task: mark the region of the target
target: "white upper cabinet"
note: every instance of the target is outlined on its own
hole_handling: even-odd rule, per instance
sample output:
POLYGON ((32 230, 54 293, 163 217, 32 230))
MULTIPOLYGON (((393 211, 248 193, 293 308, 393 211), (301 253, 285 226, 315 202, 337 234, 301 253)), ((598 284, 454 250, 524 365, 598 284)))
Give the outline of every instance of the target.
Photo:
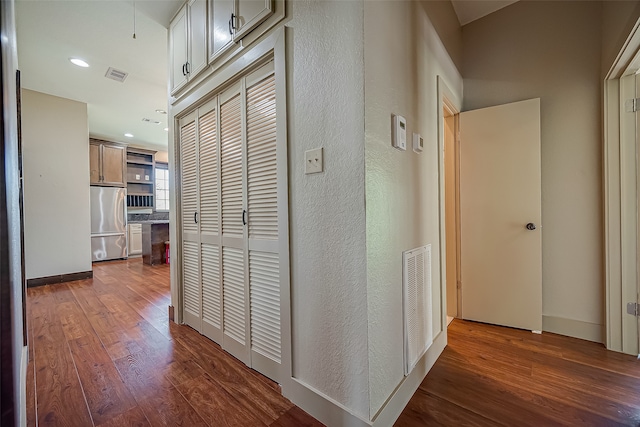
POLYGON ((272 0, 235 0, 236 11, 234 17, 234 40, 240 39, 273 14, 273 4, 272 0))
POLYGON ((188 4, 189 18, 189 29, 190 55, 188 62, 187 72, 189 78, 193 78, 201 71, 205 69, 208 63, 207 40, 207 0, 190 0, 188 4))
POLYGON ((170 36, 170 78, 171 92, 173 93, 183 87, 187 82, 186 64, 188 59, 187 32, 187 17, 186 12, 187 6, 185 5, 179 12, 171 23, 169 32, 170 36))
POLYGON ((284 10, 285 0, 188 0, 171 22, 169 31, 170 57, 170 92, 173 97, 205 70, 214 70, 260 36, 268 31, 284 18, 284 10), (246 44, 239 44, 244 37, 246 44), (245 37, 251 33, 251 37, 245 37), (215 66, 209 68, 210 64, 215 66))
POLYGON ((234 0, 211 0, 209 9, 211 14, 210 19, 209 50, 209 60, 213 61, 231 46, 233 45, 233 36, 234 34, 232 16, 234 13, 234 0))
POLYGON ((184 86, 199 73, 207 67, 208 60, 207 43, 207 0, 190 0, 178 13, 171 23, 170 28, 170 59, 171 63, 170 78, 171 94, 174 94, 184 86))

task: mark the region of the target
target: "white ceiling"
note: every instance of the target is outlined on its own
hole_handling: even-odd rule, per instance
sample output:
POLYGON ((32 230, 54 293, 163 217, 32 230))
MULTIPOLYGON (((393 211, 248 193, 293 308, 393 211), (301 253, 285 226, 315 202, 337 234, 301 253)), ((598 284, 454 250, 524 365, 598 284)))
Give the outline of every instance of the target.
POLYGON ((16 18, 19 67, 24 88, 87 103, 90 135, 159 150, 167 150, 167 115, 156 113, 156 109, 167 110, 167 75, 168 71, 167 48, 167 27, 171 18, 182 4, 183 0, 136 0, 136 40, 133 39, 134 10, 133 1, 102 0, 50 1, 17 0, 16 5, 16 18), (123 83, 108 79, 104 76, 109 66, 130 73, 123 83), (80 57, 90 64, 90 68, 80 68, 68 62, 70 57, 80 57), (160 121, 161 125, 142 122, 143 118, 160 121), (125 132, 133 134, 133 138, 124 137, 125 132))
POLYGON ((465 25, 516 2, 517 0, 452 0, 453 7, 458 17, 461 26, 465 25))

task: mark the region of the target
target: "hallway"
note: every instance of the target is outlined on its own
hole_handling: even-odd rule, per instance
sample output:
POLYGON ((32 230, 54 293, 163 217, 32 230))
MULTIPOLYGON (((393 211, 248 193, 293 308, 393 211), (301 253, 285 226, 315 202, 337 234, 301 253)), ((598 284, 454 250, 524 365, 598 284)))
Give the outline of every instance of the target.
POLYGON ((242 364, 221 350, 219 346, 186 326, 180 326, 168 321, 169 289, 169 265, 146 266, 139 259, 93 264, 94 279, 28 289, 27 303, 29 338, 29 361, 27 376, 28 426, 53 426, 189 426, 269 426, 290 427, 322 425, 281 396, 276 384, 242 364))
MULTIPOLYGON (((28 289, 27 301, 29 336, 29 362, 27 374, 28 426, 76 426, 231 426, 318 427, 323 425, 280 395, 277 385, 222 351, 220 347, 190 328, 169 322, 167 312, 169 301, 169 266, 144 266, 139 258, 131 260, 94 264, 94 279, 28 289)), ((524 426, 636 426, 640 425, 640 362, 631 356, 606 351, 602 345, 552 334, 535 335, 529 332, 458 320, 454 320, 449 329, 449 344, 397 421, 398 427, 515 425, 524 426)))

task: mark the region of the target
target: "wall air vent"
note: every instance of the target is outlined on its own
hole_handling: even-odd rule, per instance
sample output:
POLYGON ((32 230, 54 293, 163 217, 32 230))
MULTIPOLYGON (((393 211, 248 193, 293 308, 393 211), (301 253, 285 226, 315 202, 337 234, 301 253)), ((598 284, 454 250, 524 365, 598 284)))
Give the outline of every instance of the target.
POLYGON ((111 67, 110 66, 105 75, 107 78, 123 83, 126 78, 129 74, 123 71, 117 70, 111 67))
POLYGON ((404 340, 405 376, 410 374, 417 363, 432 344, 432 294, 431 271, 431 245, 427 245, 403 253, 403 303, 404 325, 404 340))

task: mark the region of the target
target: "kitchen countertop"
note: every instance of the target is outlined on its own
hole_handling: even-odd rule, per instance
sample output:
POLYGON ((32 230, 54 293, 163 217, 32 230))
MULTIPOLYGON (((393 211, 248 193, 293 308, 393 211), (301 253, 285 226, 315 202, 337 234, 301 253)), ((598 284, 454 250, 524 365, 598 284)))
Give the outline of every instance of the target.
POLYGON ((169 220, 145 220, 143 221, 128 221, 128 224, 169 224, 169 220))

